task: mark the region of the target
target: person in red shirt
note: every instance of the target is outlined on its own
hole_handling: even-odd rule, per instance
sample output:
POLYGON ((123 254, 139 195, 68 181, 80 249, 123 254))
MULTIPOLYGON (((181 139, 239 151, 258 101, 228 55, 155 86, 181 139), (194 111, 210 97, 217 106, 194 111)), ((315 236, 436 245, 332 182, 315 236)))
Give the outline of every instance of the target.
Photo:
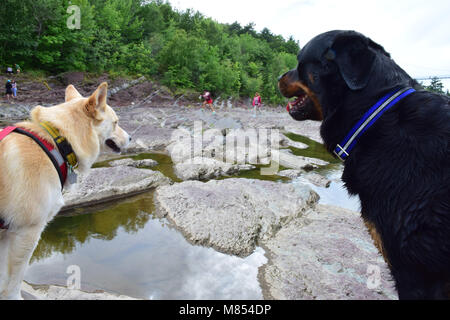
POLYGON ((256 114, 257 109, 260 113, 260 108, 262 104, 262 99, 259 93, 257 91, 253 99, 253 103, 252 104, 254 108, 255 114, 256 116, 256 114))
POLYGON ((199 97, 204 99, 202 106, 202 108, 205 108, 205 105, 208 104, 211 110, 215 113, 215 111, 213 107, 213 101, 210 92, 209 92, 206 90, 204 90, 203 95, 202 95, 199 97))

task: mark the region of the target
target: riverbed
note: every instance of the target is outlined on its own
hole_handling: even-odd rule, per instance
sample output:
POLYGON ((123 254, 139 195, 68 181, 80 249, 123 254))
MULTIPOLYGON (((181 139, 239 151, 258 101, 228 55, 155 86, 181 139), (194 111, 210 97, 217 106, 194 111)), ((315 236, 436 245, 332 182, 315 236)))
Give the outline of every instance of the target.
MULTIPOLYGON (((157 214, 154 202, 154 192, 150 191, 127 199, 87 208, 71 210, 54 219, 45 230, 34 254, 25 278, 26 282, 36 285, 56 285, 65 286, 69 275, 67 271, 69 266, 76 265, 81 269, 81 290, 91 292, 98 290, 145 299, 211 299, 228 300, 232 299, 249 300, 264 299, 262 285, 259 280, 258 272, 268 261, 263 248, 259 247, 248 257, 242 258, 222 253, 210 248, 192 244, 166 219, 157 214)), ((301 177, 292 180, 278 176, 261 176, 259 168, 241 173, 236 177, 275 181, 279 183, 308 184, 321 196, 319 203, 335 205, 355 211, 359 210, 359 200, 348 196, 339 179, 342 172, 342 166, 327 155, 322 145, 307 138, 292 134, 288 138, 307 144, 309 148, 304 150, 290 148, 296 155, 311 156, 332 162, 328 165, 314 170, 332 181, 329 187, 318 187, 301 177)), ((135 160, 150 159, 156 160, 158 164, 154 169, 178 182, 170 157, 162 153, 146 153, 121 157, 135 160)), ((109 160, 97 163, 93 167, 102 167, 109 166, 109 160)))

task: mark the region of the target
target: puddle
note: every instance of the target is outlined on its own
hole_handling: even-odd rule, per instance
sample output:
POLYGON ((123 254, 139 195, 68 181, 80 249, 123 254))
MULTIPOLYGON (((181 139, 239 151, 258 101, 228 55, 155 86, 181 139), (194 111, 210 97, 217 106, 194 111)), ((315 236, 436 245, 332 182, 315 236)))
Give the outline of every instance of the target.
POLYGON ((124 155, 124 156, 96 163, 92 166, 93 168, 110 167, 109 162, 122 159, 130 158, 136 161, 141 160, 151 159, 157 161, 158 165, 151 168, 153 170, 158 171, 169 178, 175 182, 182 182, 176 175, 174 171, 173 164, 170 156, 166 154, 162 153, 141 153, 143 154, 131 155, 124 155))
POLYGON ((328 188, 320 187, 316 186, 301 176, 292 181, 293 184, 301 184, 310 186, 320 197, 319 204, 331 205, 351 210, 351 211, 360 212, 360 201, 358 196, 350 196, 344 186, 344 184, 341 180, 343 166, 340 162, 339 164, 332 164, 313 170, 332 181, 328 188))
POLYGON ((331 164, 336 164, 341 162, 336 159, 331 155, 328 152, 325 147, 321 144, 315 141, 303 136, 297 135, 293 133, 288 132, 283 135, 294 141, 303 143, 309 146, 307 149, 299 149, 292 147, 287 148, 292 151, 294 155, 307 157, 319 159, 329 162, 331 164))
POLYGON ((45 230, 35 251, 25 278, 28 283, 65 285, 69 275, 65 272, 70 265, 80 266, 81 274, 81 289, 87 291, 103 290, 143 299, 178 299, 259 300, 264 298, 257 278, 258 268, 267 262, 263 249, 259 248, 250 256, 244 259, 219 253, 212 249, 188 243, 180 233, 170 226, 169 221, 157 217, 154 213, 153 192, 101 207, 73 211, 74 216, 61 216, 54 219, 45 230))
POLYGON ((299 183, 308 185, 319 194, 320 198, 319 203, 322 204, 337 206, 358 212, 360 211, 360 201, 358 196, 350 196, 345 188, 343 183, 340 179, 342 174, 343 166, 342 162, 329 154, 324 145, 305 137, 291 133, 283 133, 289 138, 294 141, 301 142, 309 146, 307 149, 299 149, 292 147, 288 148, 296 155, 320 159, 329 162, 329 165, 321 166, 313 171, 332 181, 328 188, 318 187, 308 181, 300 176, 300 177, 293 180, 294 184, 299 183))

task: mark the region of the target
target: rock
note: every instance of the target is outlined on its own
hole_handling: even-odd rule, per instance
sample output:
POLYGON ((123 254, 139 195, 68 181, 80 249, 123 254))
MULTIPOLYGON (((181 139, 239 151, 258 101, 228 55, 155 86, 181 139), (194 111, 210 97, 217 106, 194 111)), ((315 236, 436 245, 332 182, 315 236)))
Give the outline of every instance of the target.
POLYGON ((293 147, 297 149, 307 149, 308 147, 309 146, 305 144, 300 142, 294 141, 290 139, 283 135, 283 139, 280 141, 282 146, 289 146, 293 147))
POLYGON ((277 173, 277 175, 285 177, 292 179, 294 179, 300 176, 303 172, 304 171, 298 170, 290 169, 292 170, 284 170, 277 173))
POLYGON ((150 170, 138 169, 126 166, 119 166, 119 167, 91 169, 87 176, 79 176, 79 183, 70 190, 64 193, 65 205, 63 209, 64 210, 80 206, 85 206, 108 201, 113 199, 120 198, 142 192, 159 186, 166 185, 171 183, 170 179, 159 172, 150 170))
POLYGON ((291 124, 285 126, 284 129, 285 131, 304 136, 309 138, 310 139, 323 144, 323 140, 320 135, 320 127, 322 123, 321 121, 317 121, 307 120, 305 121, 295 122, 295 121, 291 124))
POLYGON ((52 286, 36 286, 36 288, 33 287, 24 282, 22 284, 22 297, 26 300, 135 300, 137 299, 122 295, 118 295, 105 292, 100 292, 90 293, 79 290, 74 289, 70 289, 63 287, 51 285, 52 286))
POLYGON ((265 242, 263 248, 268 250, 269 262, 262 268, 260 276, 265 284, 264 299, 299 300, 309 299, 344 300, 361 300, 398 299, 387 265, 375 247, 358 213, 335 207, 318 205, 315 210, 310 211, 283 228, 272 238, 265 242), (370 282, 371 270, 379 270, 381 277, 378 287, 376 281, 370 282), (368 283, 374 285, 375 289, 369 289, 368 283))
POLYGON ((251 165, 234 165, 213 159, 196 157, 196 158, 175 165, 174 169, 177 176, 184 181, 189 180, 207 180, 217 178, 223 176, 227 176, 231 175, 236 174, 242 171, 255 169, 255 167, 251 165))
POLYGON ((144 167, 149 168, 153 167, 158 165, 158 162, 154 160, 150 159, 142 159, 144 160, 139 160, 135 161, 133 167, 142 168, 144 167))
POLYGON ((72 84, 74 85, 79 84, 83 82, 85 77, 84 72, 64 72, 66 73, 59 74, 57 77, 60 82, 64 85, 66 86, 72 84))
POLYGON ((111 88, 108 89, 108 96, 114 95, 115 94, 122 90, 128 89, 128 88, 133 86, 137 84, 145 81, 147 79, 143 76, 141 77, 124 83, 120 86, 111 88))
POLYGON ((141 160, 136 161, 130 158, 126 158, 126 159, 115 160, 108 163, 111 167, 124 166, 128 166, 136 168, 146 167, 149 168, 157 165, 159 164, 155 161, 151 159, 147 159, 141 160))
POLYGON ((182 232, 188 240, 196 244, 210 246, 221 252, 242 256, 249 256, 253 251, 257 243, 274 236, 278 230, 290 221, 301 216, 318 201, 318 195, 307 186, 296 188, 292 185, 265 181, 233 178, 220 181, 213 180, 206 183, 191 181, 185 182, 171 186, 163 186, 158 188, 155 193, 155 203, 162 210, 157 210, 173 222, 182 232))
POLYGON ((116 160, 109 162, 109 164, 111 167, 126 166, 133 166, 135 162, 133 159, 129 158, 125 159, 116 160))
POLYGON ((29 113, 32 108, 30 106, 26 106, 18 104, 1 104, 1 101, 0 103, 0 119, 6 121, 5 125, 4 126, 1 122, 0 125, 1 127, 23 120, 29 117, 29 113))
POLYGON ((293 154, 286 150, 272 150, 271 153, 272 160, 278 163, 282 166, 287 168, 299 170, 304 170, 308 171, 318 167, 319 166, 323 166, 329 164, 328 162, 318 159, 312 158, 293 155, 293 154))
POLYGON ((327 188, 330 186, 331 182, 330 180, 324 177, 319 174, 311 172, 307 173, 303 176, 303 177, 313 184, 319 187, 322 187, 327 188))
POLYGON ((279 150, 279 146, 287 139, 281 134, 268 134, 269 130, 241 129, 227 129, 224 137, 224 129, 210 129, 202 132, 200 128, 196 128, 192 131, 185 128, 174 131, 171 139, 172 143, 167 148, 170 155, 174 163, 182 163, 197 157, 207 157, 232 164, 269 164, 271 160, 287 168, 310 170, 329 163, 322 160, 293 155, 289 150, 279 150))

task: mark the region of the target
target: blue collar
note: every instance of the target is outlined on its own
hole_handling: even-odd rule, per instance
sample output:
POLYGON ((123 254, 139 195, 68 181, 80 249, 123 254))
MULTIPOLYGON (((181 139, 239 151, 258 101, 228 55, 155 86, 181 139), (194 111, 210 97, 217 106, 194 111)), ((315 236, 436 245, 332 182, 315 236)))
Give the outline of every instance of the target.
POLYGON ((357 141, 362 134, 376 122, 381 115, 392 107, 401 100, 416 90, 412 88, 404 88, 397 91, 392 92, 388 94, 381 99, 368 111, 364 115, 356 125, 352 129, 341 143, 336 146, 334 153, 340 160, 345 161, 356 144, 357 141))

